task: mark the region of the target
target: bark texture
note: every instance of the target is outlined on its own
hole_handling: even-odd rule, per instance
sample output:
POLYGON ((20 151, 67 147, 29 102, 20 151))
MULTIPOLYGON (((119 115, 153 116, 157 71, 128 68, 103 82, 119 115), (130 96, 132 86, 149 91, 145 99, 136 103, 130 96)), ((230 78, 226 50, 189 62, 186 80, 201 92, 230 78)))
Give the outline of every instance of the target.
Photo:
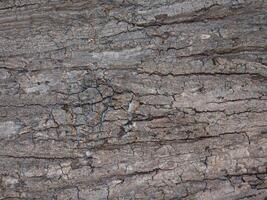
POLYGON ((267 194, 267 0, 0 0, 0 199, 76 200, 157 199, 209 200, 266 200, 267 194))

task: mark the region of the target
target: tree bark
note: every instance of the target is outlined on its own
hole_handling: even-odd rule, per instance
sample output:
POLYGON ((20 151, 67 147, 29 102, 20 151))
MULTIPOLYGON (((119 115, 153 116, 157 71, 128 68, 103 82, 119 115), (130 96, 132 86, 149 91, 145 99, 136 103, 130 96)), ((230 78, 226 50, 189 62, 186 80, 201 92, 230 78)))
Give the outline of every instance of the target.
POLYGON ((267 0, 78 0, 5 0, 0 3, 0 199, 82 200, 143 199, 222 200, 266 200, 267 196, 267 55, 267 0))

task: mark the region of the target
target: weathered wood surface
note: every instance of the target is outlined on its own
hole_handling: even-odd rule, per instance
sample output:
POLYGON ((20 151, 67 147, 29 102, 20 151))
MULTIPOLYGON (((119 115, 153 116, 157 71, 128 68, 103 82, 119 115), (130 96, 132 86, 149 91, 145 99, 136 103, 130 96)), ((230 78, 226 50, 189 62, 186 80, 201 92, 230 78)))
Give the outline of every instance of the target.
POLYGON ((59 200, 142 199, 235 200, 239 199, 264 200, 267 196, 267 177, 266 173, 267 157, 267 0, 95 0, 1 0, 0 6, 0 199, 27 199, 59 200))

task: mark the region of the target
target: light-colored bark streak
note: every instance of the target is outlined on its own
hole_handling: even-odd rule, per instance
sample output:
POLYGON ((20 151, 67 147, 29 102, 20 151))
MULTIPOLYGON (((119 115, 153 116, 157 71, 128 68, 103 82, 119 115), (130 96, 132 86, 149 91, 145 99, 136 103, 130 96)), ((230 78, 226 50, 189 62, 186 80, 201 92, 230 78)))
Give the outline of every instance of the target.
POLYGON ((0 199, 52 199, 57 200, 134 199, 235 200, 243 199, 256 200, 267 198, 267 97, 267 29, 266 24, 267 12, 267 2, 263 0, 147 0, 108 0, 94 1, 76 0, 71 1, 8 0, 0 2, 0 199))

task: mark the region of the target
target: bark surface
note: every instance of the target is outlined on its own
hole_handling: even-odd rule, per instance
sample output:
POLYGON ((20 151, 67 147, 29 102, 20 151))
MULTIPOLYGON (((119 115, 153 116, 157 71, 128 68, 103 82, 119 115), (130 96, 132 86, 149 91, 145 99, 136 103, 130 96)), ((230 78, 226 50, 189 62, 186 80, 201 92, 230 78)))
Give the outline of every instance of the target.
POLYGON ((267 194, 267 0, 77 0, 0 0, 0 199, 50 200, 155 199, 214 200, 266 200, 267 194))

